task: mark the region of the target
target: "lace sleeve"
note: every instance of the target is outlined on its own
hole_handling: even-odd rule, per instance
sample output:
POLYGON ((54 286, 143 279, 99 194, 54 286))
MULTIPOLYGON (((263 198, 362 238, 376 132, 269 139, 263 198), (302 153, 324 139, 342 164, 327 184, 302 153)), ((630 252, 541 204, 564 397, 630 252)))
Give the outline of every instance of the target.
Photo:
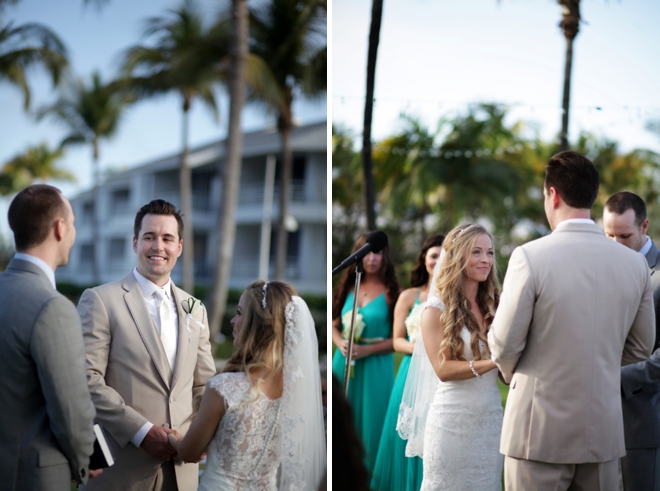
POLYGON ((225 408, 236 405, 244 398, 246 393, 250 391, 250 385, 243 373, 235 372, 219 373, 208 380, 208 389, 212 389, 225 399, 225 408))
POLYGON ((438 297, 434 295, 435 296, 429 296, 426 303, 425 308, 432 307, 441 310, 445 309, 444 308, 442 301, 438 297))

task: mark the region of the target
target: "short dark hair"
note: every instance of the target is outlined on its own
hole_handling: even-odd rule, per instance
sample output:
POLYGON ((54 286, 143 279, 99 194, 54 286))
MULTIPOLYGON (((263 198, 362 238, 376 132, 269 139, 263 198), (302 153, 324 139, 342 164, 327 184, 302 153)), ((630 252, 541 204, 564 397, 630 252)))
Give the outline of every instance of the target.
POLYGON ((546 191, 551 187, 555 188, 562 199, 572 208, 587 209, 591 208, 597 197, 599 185, 599 174, 593 163, 587 158, 577 152, 565 151, 552 156, 546 167, 545 185, 546 191))
POLYGON ((162 199, 156 199, 141 207, 136 215, 134 225, 134 234, 135 238, 139 238, 139 234, 141 229, 143 219, 145 215, 149 214, 158 215, 172 216, 177 220, 179 240, 182 240, 184 226, 181 211, 176 209, 174 205, 162 199))
POLYGON ((411 272, 410 280, 411 287, 420 287, 427 284, 429 277, 428 271, 426 270, 425 257, 430 248, 438 246, 442 246, 445 236, 442 234, 436 234, 429 237, 423 242, 422 247, 417 257, 416 264, 411 272))
POLYGON ((61 216, 68 217, 68 211, 65 206, 63 196, 60 190, 47 184, 36 184, 27 187, 20 191, 13 199, 8 210, 8 222, 14 234, 15 249, 19 252, 42 244, 47 238, 50 233, 53 222, 61 216))
POLYGON ((605 203, 605 208, 611 212, 620 215, 624 214, 627 210, 632 209, 635 215, 635 224, 640 227, 642 223, 647 217, 647 210, 644 200, 639 196, 631 192, 625 191, 621 191, 611 196, 605 203))

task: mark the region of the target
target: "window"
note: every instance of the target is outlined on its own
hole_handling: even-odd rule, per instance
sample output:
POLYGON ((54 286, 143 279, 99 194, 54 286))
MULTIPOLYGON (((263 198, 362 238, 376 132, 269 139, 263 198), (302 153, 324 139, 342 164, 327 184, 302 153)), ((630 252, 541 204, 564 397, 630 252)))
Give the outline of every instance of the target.
POLYGON ((81 222, 84 224, 92 224, 94 219, 94 201, 90 201, 82 204, 82 213, 81 222))
POLYGON ((94 263, 94 244, 83 244, 80 249, 80 269, 85 270, 92 271, 94 263))
POLYGON ((194 210, 205 211, 209 211, 211 207, 211 191, 212 181, 216 173, 212 171, 201 171, 199 172, 193 172, 192 177, 192 202, 194 210))
POLYGON ((111 238, 109 245, 109 266, 111 270, 119 270, 123 269, 126 247, 126 238, 111 238))
POLYGON ((112 212, 116 214, 119 213, 125 213, 129 211, 130 191, 127 187, 123 189, 117 189, 112 192, 112 212))

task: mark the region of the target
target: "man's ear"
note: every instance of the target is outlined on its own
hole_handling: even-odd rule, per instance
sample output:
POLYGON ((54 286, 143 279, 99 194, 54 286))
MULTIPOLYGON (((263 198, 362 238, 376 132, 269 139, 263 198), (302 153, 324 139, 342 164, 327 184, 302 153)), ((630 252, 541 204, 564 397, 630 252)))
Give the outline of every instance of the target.
POLYGON ((549 190, 551 201, 551 202, 553 209, 557 209, 559 206, 561 199, 560 195, 559 194, 555 188, 551 186, 549 190))
POLYGON ((643 233, 645 236, 649 226, 649 221, 650 220, 646 219, 642 222, 641 227, 642 235, 643 233))
POLYGON ((54 228, 54 233, 55 237, 58 242, 62 241, 64 237, 65 222, 64 218, 60 218, 55 221, 53 226, 54 228))

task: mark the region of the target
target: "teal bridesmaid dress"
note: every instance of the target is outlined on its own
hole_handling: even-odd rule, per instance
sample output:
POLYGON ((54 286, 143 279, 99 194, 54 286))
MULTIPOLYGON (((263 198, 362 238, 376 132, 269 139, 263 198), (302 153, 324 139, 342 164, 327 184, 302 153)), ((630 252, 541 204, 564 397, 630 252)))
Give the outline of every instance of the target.
MULTIPOLYGON (((373 355, 355 360, 354 377, 349 379, 348 400, 352 410, 355 426, 365 448, 365 465, 371 476, 373 470, 388 402, 394 381, 394 368, 393 353, 373 355)), ((392 338, 392 326, 385 294, 384 292, 366 305, 357 309, 365 325, 361 338, 392 338)), ((332 368, 333 374, 339 379, 343 388, 346 359, 337 348, 333 357, 332 368)), ((342 317, 353 308, 353 292, 348 295, 342 310, 342 317)), ((342 438, 337 433, 333 438, 342 438)))
MULTIPOLYGON (((405 456, 405 448, 407 441, 400 438, 396 430, 397 421, 399 409, 411 360, 411 354, 406 354, 402 358, 390 397, 377 456, 370 486, 373 491, 420 491, 423 475, 423 460, 418 457, 410 458, 405 456)), ((411 309, 420 304, 418 291, 418 296, 411 309)))

